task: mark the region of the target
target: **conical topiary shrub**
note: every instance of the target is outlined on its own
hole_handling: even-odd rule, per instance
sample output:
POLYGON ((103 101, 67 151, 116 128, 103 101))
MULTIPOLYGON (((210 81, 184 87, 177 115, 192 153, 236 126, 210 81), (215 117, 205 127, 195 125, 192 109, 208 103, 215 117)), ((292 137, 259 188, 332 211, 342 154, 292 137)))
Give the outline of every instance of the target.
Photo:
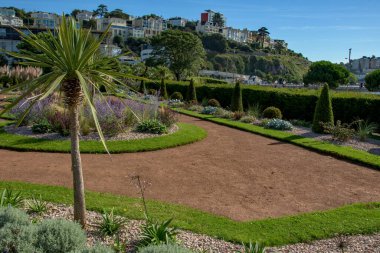
POLYGON ((139 92, 141 93, 145 93, 146 91, 145 81, 143 80, 142 79, 139 87, 139 92))
POLYGON ((186 97, 186 101, 188 102, 193 101, 197 101, 197 97, 196 92, 194 81, 195 80, 191 79, 190 83, 187 89, 186 97))
POLYGON ((324 131, 323 127, 321 126, 320 122, 334 124, 334 120, 332 104, 331 98, 329 92, 329 88, 328 84, 325 84, 322 90, 315 109, 313 123, 312 130, 317 133, 323 133, 324 131))
POLYGON ((231 111, 236 112, 242 112, 243 110, 242 94, 241 85, 240 87, 240 82, 237 82, 233 91, 231 105, 231 111))
POLYGON ((164 79, 161 79, 160 92, 161 97, 164 99, 168 99, 167 89, 166 88, 166 84, 164 79))

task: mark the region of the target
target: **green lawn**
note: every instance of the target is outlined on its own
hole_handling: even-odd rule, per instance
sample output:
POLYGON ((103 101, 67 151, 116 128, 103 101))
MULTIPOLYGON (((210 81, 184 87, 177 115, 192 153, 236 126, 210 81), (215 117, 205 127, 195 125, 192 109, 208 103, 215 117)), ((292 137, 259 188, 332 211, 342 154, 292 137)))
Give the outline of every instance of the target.
POLYGON ((195 117, 222 125, 253 133, 278 140, 290 143, 315 151, 322 153, 331 155, 338 158, 341 158, 378 169, 380 169, 380 156, 368 153, 368 152, 359 150, 349 147, 336 145, 326 142, 324 142, 310 138, 294 135, 288 132, 268 129, 258 126, 237 121, 219 118, 211 115, 206 115, 182 109, 174 109, 174 110, 183 114, 195 117))
MULTIPOLYGON (((260 241, 272 246, 304 242, 331 237, 337 234, 368 234, 380 231, 380 203, 358 204, 347 206, 332 210, 321 212, 308 213, 294 216, 261 220, 245 222, 239 222, 183 206, 155 201, 147 201, 149 214, 158 220, 167 219, 173 217, 175 226, 196 232, 213 236, 237 243, 253 241, 260 241)), ((89 210, 99 211, 114 208, 115 213, 133 219, 143 219, 142 209, 140 199, 92 192, 86 192, 87 206, 89 210)), ((63 187, 49 186, 15 182, 0 182, 0 189, 8 188, 22 192, 25 197, 37 196, 41 195, 45 201, 68 204, 72 204, 72 190, 63 187)))
MULTIPOLYGON (((120 141, 107 141, 107 146, 111 154, 112 153, 125 153, 149 151, 157 150, 174 147, 191 143, 201 140, 207 136, 207 132, 200 127, 184 123, 178 123, 179 129, 176 133, 163 136, 138 140, 120 141)), ((70 152, 70 142, 67 140, 48 140, 38 139, 30 137, 6 133, 3 129, 0 128, 0 148, 21 151, 61 152, 62 153, 70 152)), ((107 153, 100 141, 81 141, 80 145, 81 153, 107 153)), ((10 121, 0 122, 0 127, 8 123, 10 121)))

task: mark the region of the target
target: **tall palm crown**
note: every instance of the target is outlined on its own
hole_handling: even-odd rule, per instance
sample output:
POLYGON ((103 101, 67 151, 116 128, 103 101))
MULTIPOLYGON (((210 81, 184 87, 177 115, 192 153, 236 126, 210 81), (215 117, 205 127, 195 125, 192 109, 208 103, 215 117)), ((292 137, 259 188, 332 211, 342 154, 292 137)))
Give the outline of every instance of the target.
MULTIPOLYGON (((30 106, 26 111, 24 117, 37 100, 41 100, 58 91, 63 93, 64 101, 67 107, 70 119, 71 155, 74 191, 74 219, 85 226, 85 208, 84 185, 79 145, 79 134, 80 130, 79 121, 79 110, 81 105, 84 100, 91 109, 95 124, 105 148, 106 148, 105 141, 96 116, 96 111, 92 99, 92 94, 102 86, 111 92, 115 90, 116 84, 121 83, 118 78, 124 78, 133 77, 119 73, 114 69, 117 62, 112 58, 105 58, 100 55, 99 48, 102 42, 106 37, 108 33, 108 28, 103 35, 98 38, 93 37, 90 30, 86 30, 78 28, 74 19, 62 16, 62 22, 56 31, 57 36, 54 36, 49 30, 45 36, 28 35, 19 31, 24 41, 34 49, 30 51, 22 50, 18 53, 14 52, 6 52, 10 55, 21 60, 20 64, 44 68, 50 70, 37 78, 27 82, 16 85, 5 91, 14 90, 22 90, 22 94, 11 104, 0 113, 0 116, 19 103, 22 99, 27 98, 31 101, 30 106)), ((23 117, 19 120, 22 121, 23 117)))

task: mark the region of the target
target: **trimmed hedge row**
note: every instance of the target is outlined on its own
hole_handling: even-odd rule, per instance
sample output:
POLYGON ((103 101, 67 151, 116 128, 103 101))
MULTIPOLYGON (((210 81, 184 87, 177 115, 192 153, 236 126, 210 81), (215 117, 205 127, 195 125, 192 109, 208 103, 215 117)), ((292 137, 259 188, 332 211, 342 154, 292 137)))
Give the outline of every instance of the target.
MULTIPOLYGON (((282 112, 285 119, 300 119, 308 121, 312 121, 315 108, 319 95, 319 91, 314 90, 273 88, 256 86, 242 85, 243 101, 245 108, 249 105, 258 103, 263 109, 270 106, 278 107, 282 112)), ((380 125, 380 96, 374 95, 351 92, 332 92, 332 96, 333 110, 336 120, 349 123, 358 118, 363 119, 367 119, 380 125)), ((229 107, 231 103, 231 99, 233 92, 234 86, 221 84, 213 85, 196 86, 198 102, 205 98, 214 98, 218 100, 223 107, 229 107)), ((167 87, 168 93, 171 94, 177 91, 185 95, 187 88, 189 82, 181 82, 167 81, 167 87)), ((147 88, 159 89, 159 81, 150 81, 146 83, 147 88)))

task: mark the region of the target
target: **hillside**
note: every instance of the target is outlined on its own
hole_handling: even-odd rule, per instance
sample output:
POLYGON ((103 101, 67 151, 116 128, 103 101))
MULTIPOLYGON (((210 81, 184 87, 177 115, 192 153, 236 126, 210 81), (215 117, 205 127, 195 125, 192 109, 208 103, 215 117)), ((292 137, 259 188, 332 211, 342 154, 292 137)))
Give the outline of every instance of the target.
POLYGON ((290 82, 302 82, 303 75, 307 72, 310 62, 301 56, 295 55, 264 54, 263 52, 253 52, 249 53, 235 53, 237 54, 229 53, 222 54, 214 53, 208 53, 207 58, 209 66, 208 67, 213 70, 231 72, 242 74, 259 76, 265 80, 272 81, 282 78, 290 82))

